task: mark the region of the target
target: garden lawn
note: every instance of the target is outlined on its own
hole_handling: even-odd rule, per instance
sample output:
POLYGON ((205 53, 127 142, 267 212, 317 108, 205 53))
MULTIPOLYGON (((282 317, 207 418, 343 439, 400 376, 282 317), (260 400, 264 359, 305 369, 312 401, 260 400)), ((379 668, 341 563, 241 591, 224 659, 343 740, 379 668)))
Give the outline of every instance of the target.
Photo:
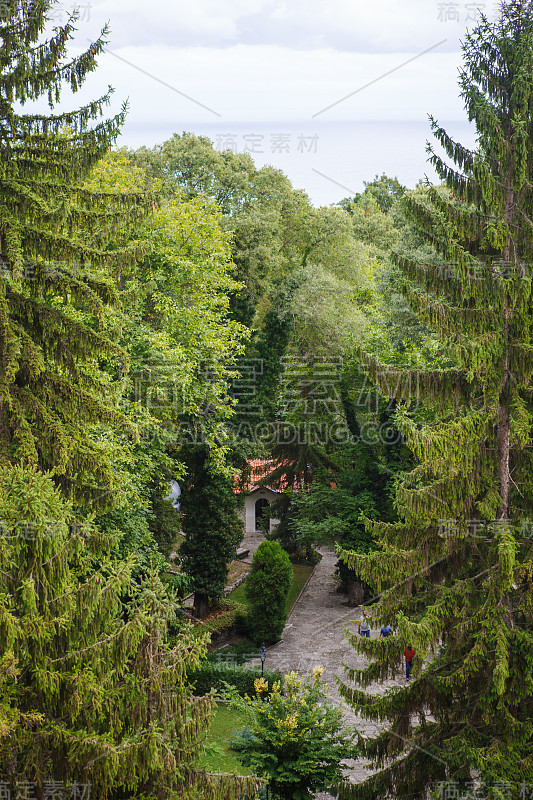
POLYGON ((216 713, 211 724, 206 741, 207 751, 200 756, 199 766, 211 772, 235 772, 242 775, 250 774, 248 769, 242 766, 235 753, 229 747, 229 742, 235 729, 241 729, 244 725, 243 716, 226 704, 218 703, 216 713), (217 750, 210 750, 211 746, 217 750))
POLYGON ((286 602, 286 610, 287 614, 290 614, 291 610, 306 582, 313 570, 313 567, 308 565, 292 565, 293 569, 293 578, 286 602))
MULTIPOLYGON (((306 565, 296 565, 292 564, 293 576, 286 602, 286 612, 289 614, 300 593, 313 569, 313 567, 306 565)), ((229 594, 228 598, 248 606, 249 604, 245 594, 245 590, 246 582, 229 594)))

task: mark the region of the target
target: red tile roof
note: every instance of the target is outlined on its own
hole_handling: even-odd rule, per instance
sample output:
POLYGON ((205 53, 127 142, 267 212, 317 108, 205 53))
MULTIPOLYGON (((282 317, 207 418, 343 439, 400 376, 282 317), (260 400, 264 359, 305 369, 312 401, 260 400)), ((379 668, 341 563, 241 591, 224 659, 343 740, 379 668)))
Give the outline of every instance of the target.
MULTIPOLYGON (((276 465, 275 462, 270 459, 255 459, 247 461, 250 468, 250 476, 244 487, 245 491, 250 492, 259 487, 260 481, 273 471, 276 465)), ((276 491, 281 491, 270 486, 265 487, 276 491)))
POLYGON ((258 488, 264 487, 276 492, 280 492, 287 487, 287 481, 283 479, 280 485, 274 486, 262 482, 273 470, 277 468, 278 464, 271 459, 253 459, 247 461, 250 468, 250 478, 243 487, 243 491, 250 492, 258 488))

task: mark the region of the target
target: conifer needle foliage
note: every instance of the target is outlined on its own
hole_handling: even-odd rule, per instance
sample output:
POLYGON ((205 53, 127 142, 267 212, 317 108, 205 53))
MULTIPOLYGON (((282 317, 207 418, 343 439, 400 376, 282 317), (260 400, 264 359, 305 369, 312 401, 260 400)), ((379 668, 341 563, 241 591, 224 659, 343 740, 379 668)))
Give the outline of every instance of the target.
POLYGON ((14 467, 0 466, 0 568, 2 579, 0 598, 0 773, 3 797, 34 797, 39 800, 51 797, 50 786, 56 785, 54 796, 73 796, 71 785, 91 785, 90 796, 102 800, 137 798, 144 800, 228 800, 255 792, 257 781, 228 775, 212 776, 197 769, 199 752, 211 716, 211 697, 194 698, 187 685, 187 671, 198 667, 200 658, 205 654, 206 636, 195 635, 190 625, 178 622, 176 597, 165 590, 155 569, 139 584, 132 577, 133 559, 117 561, 105 554, 98 533, 90 524, 77 525, 73 512, 47 474, 21 465, 14 467), (175 645, 168 644, 168 627, 177 632, 175 645))
POLYGON ((455 365, 449 369, 417 372, 392 370, 367 355, 367 369, 384 391, 405 402, 415 393, 426 410, 411 415, 406 402, 397 418, 419 464, 399 485, 396 499, 402 522, 374 525, 380 549, 366 556, 344 553, 347 563, 382 594, 376 615, 382 622, 397 621, 396 635, 373 642, 353 636, 353 645, 372 659, 369 668, 349 671, 341 693, 366 718, 384 721, 384 733, 365 742, 365 751, 379 772, 351 791, 352 797, 423 797, 440 782, 478 789, 486 797, 505 787, 506 796, 519 797, 533 782, 533 554, 531 532, 533 463, 531 453, 533 348, 532 279, 533 241, 533 3, 515 0, 501 4, 498 22, 483 20, 465 39, 460 85, 468 117, 477 129, 477 146, 471 151, 456 142, 432 119, 433 132, 454 167, 430 148, 431 159, 444 185, 411 191, 403 201, 416 228, 434 249, 435 257, 423 264, 404 253, 395 256, 405 278, 405 294, 421 319, 437 331, 455 365), (409 643, 417 650, 414 682, 377 696, 364 690, 373 682, 397 676, 402 667, 402 652, 409 643))
POLYGON ((118 365, 115 374, 124 370, 127 359, 114 341, 112 308, 118 304, 113 279, 124 265, 136 258, 136 249, 126 244, 132 221, 145 214, 152 201, 148 195, 96 192, 80 188, 90 169, 108 149, 119 133, 127 108, 110 119, 103 119, 103 109, 110 102, 111 91, 75 111, 58 114, 22 113, 24 103, 46 97, 52 110, 66 85, 75 93, 93 69, 105 44, 106 28, 82 55, 69 60, 66 49, 75 29, 76 13, 46 38, 47 16, 57 0, 3 0, 0 9, 0 459, 34 463, 51 470, 66 492, 79 499, 102 495, 102 485, 108 489, 113 479, 106 450, 99 442, 96 427, 123 422, 115 407, 121 381, 110 379, 100 368, 104 362, 118 365))

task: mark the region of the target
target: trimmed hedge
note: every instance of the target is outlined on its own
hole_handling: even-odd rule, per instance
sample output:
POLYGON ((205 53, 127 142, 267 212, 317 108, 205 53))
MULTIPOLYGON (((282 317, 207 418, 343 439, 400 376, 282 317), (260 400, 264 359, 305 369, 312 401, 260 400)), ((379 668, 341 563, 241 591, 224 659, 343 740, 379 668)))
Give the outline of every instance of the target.
MULTIPOLYGON (((232 664, 216 663, 204 661, 200 667, 188 674, 188 680, 193 685, 195 696, 202 696, 209 693, 212 688, 218 691, 222 690, 224 681, 235 687, 239 694, 255 695, 254 681, 261 676, 260 667, 252 668, 240 667, 232 664)), ((268 683, 270 688, 275 681, 281 681, 283 676, 277 671, 264 669, 264 678, 268 683)))
POLYGON ((286 602, 293 578, 293 569, 287 554, 277 541, 262 541, 253 557, 251 569, 245 584, 245 593, 250 603, 249 624, 249 636, 256 642, 270 644, 277 642, 281 637, 287 619, 286 602))

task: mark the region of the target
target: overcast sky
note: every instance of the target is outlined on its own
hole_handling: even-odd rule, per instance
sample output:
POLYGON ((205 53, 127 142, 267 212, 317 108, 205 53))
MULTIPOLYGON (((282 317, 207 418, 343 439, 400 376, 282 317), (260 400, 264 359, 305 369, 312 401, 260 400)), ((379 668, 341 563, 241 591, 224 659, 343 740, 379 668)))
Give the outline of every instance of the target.
MULTIPOLYGON (((96 0, 80 5, 77 44, 97 37, 100 27, 110 21, 108 52, 100 57, 100 66, 77 97, 77 103, 104 91, 108 83, 114 86, 117 100, 129 99, 130 111, 120 143, 130 146, 152 146, 176 132, 194 130, 235 149, 251 149, 245 133, 263 135, 263 154, 255 140, 257 163, 271 162, 288 172, 296 169, 301 185, 306 183, 301 167, 313 145, 311 135, 322 136, 323 163, 315 140, 314 170, 331 165, 335 148, 340 153, 346 145, 347 122, 356 126, 378 121, 394 135, 394 122, 423 124, 430 112, 446 123, 465 120, 457 85, 457 70, 461 63, 460 40, 468 26, 473 27, 479 8, 493 18, 497 7, 495 0, 484 3, 423 0, 157 0, 96 0), (285 147, 272 150, 275 134, 286 133, 285 147), (335 144, 336 123, 340 138, 335 144), (293 153, 287 148, 289 134, 293 153)), ((367 173, 378 171, 379 154, 371 147, 373 136, 369 133, 366 160, 367 173)), ((71 0, 63 0, 56 8, 55 22, 64 21, 66 10, 73 7, 71 0)), ((365 154, 360 155, 362 169, 354 172, 364 174, 365 154)), ((329 197, 315 197, 315 202, 334 201, 329 197)), ((341 181, 336 165, 335 180, 341 181)), ((422 150, 420 164, 426 161, 422 150)))

